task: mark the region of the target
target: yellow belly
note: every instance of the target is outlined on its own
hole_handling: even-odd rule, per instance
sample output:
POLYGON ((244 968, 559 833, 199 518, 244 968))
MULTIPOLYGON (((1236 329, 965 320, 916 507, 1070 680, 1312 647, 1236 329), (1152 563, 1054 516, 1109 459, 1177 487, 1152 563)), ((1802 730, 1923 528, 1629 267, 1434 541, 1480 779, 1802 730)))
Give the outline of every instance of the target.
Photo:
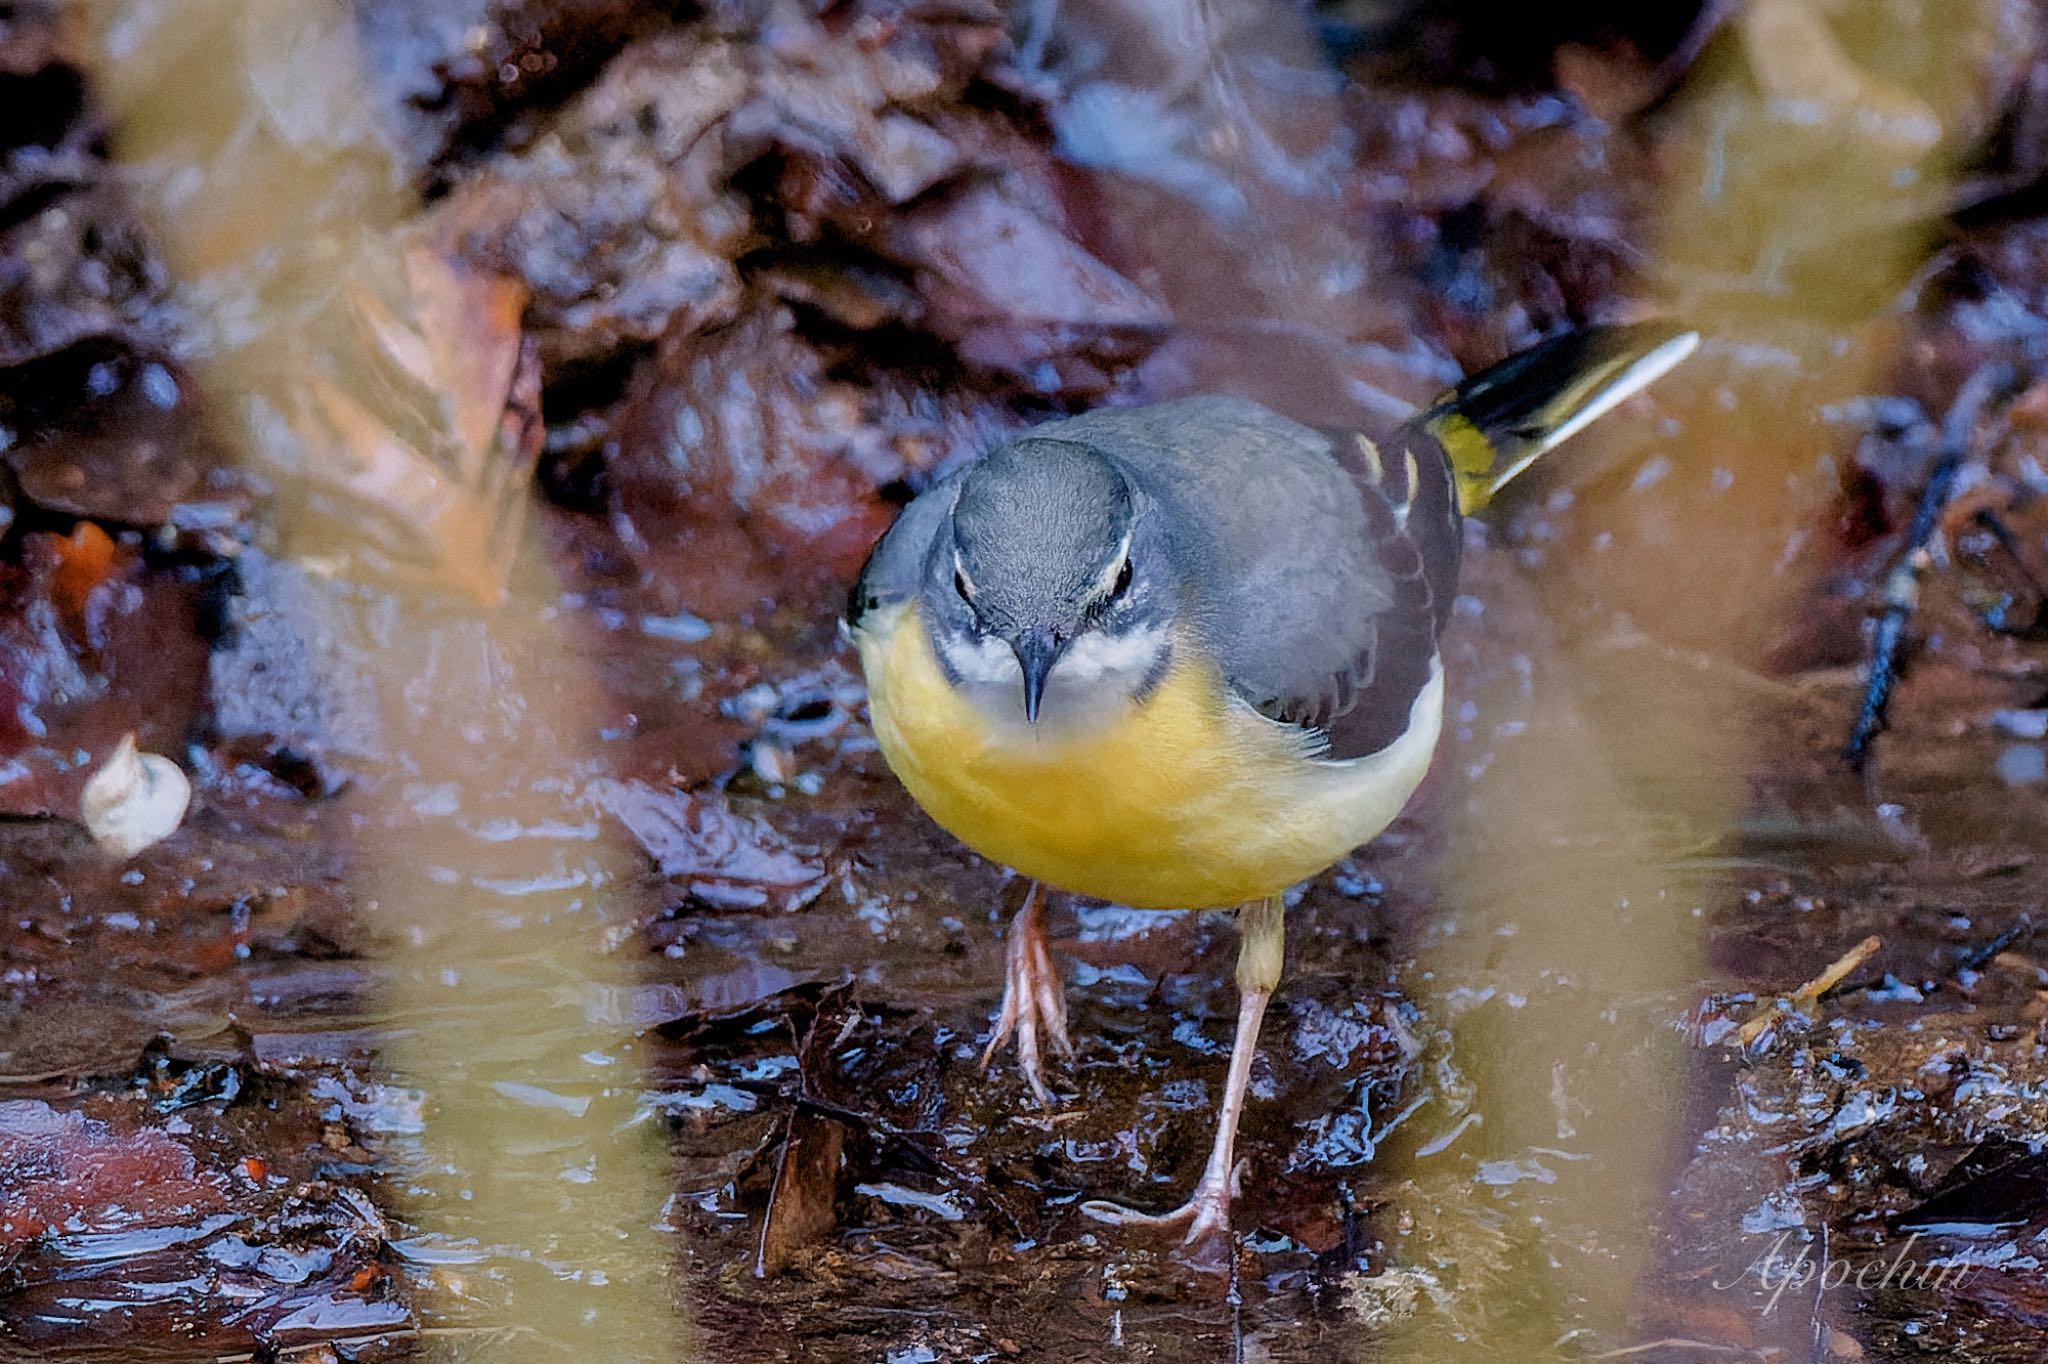
POLYGON ((945 680, 913 606, 876 613, 858 637, 877 740, 892 769, 930 816, 980 854, 1061 889, 1146 908, 1221 907, 1272 894, 1319 872, 1390 823, 1426 772, 1440 723, 1441 677, 1417 704, 1409 735, 1384 754, 1343 764, 1306 758, 1300 735, 1233 699, 1212 668, 1181 661, 1145 700, 1117 707, 1085 730, 1062 729, 1052 717, 1033 731, 995 724, 945 680))

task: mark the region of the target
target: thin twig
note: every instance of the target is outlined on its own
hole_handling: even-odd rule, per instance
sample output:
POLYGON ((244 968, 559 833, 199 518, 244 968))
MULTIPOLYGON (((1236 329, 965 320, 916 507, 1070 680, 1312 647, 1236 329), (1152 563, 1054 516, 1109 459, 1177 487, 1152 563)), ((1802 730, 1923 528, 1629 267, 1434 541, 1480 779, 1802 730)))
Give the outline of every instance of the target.
POLYGON ((1906 624, 1918 605, 1920 578, 1932 559, 1928 544, 1940 511, 1946 504, 1962 460, 1948 453, 1937 463, 1917 508, 1906 550, 1886 576, 1883 596, 1884 608, 1873 629, 1871 655, 1863 697, 1854 727, 1842 751, 1843 761, 1857 774, 1864 770, 1872 741, 1886 727, 1891 694, 1900 674, 1906 624))
POLYGON ((215 1356, 213 1364, 252 1364, 259 1359, 290 1360, 334 1347, 346 1349, 393 1341, 444 1338, 475 1338, 489 1336, 509 1338, 533 1334, 533 1328, 519 1325, 499 1325, 474 1327, 395 1327, 387 1330, 282 1347, 273 1351, 228 1353, 215 1356))
POLYGON ((1823 971, 1790 994, 1763 1007, 1742 1025, 1736 1035, 1737 1045, 1748 1048, 1770 1031, 1787 1007, 1803 1012, 1858 968, 1882 947, 1882 939, 1872 934, 1829 964, 1823 971))
POLYGON ((1727 1345, 1684 1338, 1672 1337, 1589 1355, 1588 1360, 1615 1360, 1653 1352, 1674 1349, 1686 1349, 1725 1355, 1737 1355, 1751 1352, 1727 1345))
POLYGON ((2033 928, 2031 917, 2026 911, 2022 911, 2014 922, 1988 942, 1970 953, 1958 967, 1958 972, 1980 970, 2008 948, 2032 934, 2033 928))
POLYGON ((1856 774, 1864 772, 1873 740, 1886 727, 1890 698, 1900 674, 1906 627, 1918 604, 1920 579, 1932 562, 1931 542, 1970 448, 1976 424, 1992 398, 2012 389, 2013 367, 2000 361, 1981 366, 1963 385, 1943 425, 1941 455, 1918 502, 1902 554, 1884 579, 1883 608, 1874 629, 1864 694, 1852 732, 1842 750, 1842 759, 1856 774))

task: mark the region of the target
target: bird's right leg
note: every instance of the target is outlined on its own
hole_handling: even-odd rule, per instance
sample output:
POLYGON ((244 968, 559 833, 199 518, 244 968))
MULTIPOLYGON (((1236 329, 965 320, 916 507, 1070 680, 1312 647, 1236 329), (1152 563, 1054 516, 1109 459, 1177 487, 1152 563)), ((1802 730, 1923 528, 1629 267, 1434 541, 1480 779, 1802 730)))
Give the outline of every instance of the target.
POLYGON ((1000 1012, 992 1036, 980 1059, 985 1069, 997 1049, 1012 1036, 1016 1038, 1019 1065, 1039 1102, 1050 1107, 1053 1098, 1045 1081, 1041 1053, 1041 1034, 1063 1058, 1071 1059, 1074 1053, 1066 1029, 1066 1005, 1059 975, 1052 962, 1043 917, 1041 887, 1034 880, 1027 892, 1024 904, 1013 919, 1006 950, 1006 983, 1000 1012))

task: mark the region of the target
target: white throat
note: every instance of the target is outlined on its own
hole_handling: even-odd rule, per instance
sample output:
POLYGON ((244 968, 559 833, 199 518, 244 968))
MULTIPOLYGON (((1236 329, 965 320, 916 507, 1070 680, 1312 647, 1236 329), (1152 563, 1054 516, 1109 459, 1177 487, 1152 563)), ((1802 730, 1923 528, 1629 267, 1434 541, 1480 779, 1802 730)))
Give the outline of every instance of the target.
POLYGON ((1168 640, 1164 628, 1149 628, 1114 637, 1093 630, 1078 637, 1057 660, 1047 678, 1036 726, 1025 719, 1022 669, 1008 645, 994 638, 945 640, 938 645, 946 666, 959 680, 957 689, 989 719, 992 733, 1002 741, 1037 742, 1098 729, 1128 713, 1137 695, 1153 677, 1168 640))

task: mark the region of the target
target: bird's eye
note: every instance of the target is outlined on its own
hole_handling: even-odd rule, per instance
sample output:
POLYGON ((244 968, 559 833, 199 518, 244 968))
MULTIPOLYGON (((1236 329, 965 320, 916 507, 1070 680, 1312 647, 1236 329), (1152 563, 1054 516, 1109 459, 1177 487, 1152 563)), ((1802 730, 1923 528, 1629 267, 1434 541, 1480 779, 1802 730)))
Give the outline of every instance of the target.
POLYGON ((1121 599, 1131 586, 1133 578, 1133 567, 1128 553, 1123 560, 1109 594, 1109 600, 1114 601, 1121 599))
POLYGON ((957 594, 963 602, 972 605, 973 601, 972 591, 964 573, 956 568, 953 581, 954 588, 957 594))

